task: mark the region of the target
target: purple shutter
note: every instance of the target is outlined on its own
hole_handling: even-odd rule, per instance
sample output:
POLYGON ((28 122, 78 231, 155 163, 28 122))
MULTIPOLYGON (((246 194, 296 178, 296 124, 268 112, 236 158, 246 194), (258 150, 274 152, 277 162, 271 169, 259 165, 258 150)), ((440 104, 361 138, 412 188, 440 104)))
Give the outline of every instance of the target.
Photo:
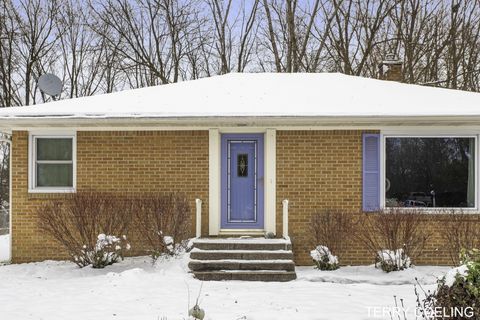
POLYGON ((364 134, 363 137, 363 210, 369 212, 380 210, 380 138, 379 134, 364 134))

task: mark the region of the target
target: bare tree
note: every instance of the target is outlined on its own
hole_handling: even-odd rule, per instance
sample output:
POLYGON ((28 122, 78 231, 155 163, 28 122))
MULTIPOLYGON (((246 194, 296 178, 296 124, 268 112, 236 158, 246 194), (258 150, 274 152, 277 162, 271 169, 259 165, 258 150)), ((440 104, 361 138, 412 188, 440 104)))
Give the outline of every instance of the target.
POLYGON ((258 14, 259 0, 255 0, 249 10, 243 7, 241 14, 241 22, 239 40, 237 58, 237 72, 244 72, 246 68, 248 63, 251 61, 251 57, 253 53, 253 49, 256 41, 255 40, 258 34, 259 23, 258 20, 258 14))
POLYGON ((16 25, 15 21, 8 13, 11 7, 11 3, 7 1, 3 1, 0 7, 0 107, 16 105, 22 104, 19 94, 19 85, 15 78, 16 75, 20 66, 16 42, 17 35, 16 30, 16 25))
POLYGON ((378 66, 387 54, 393 53, 403 60, 405 82, 475 91, 480 91, 480 2, 463 0, 449 2, 432 0, 258 0, 244 1, 222 0, 91 0, 87 2, 48 0, 5 0, 0 3, 0 106, 28 105, 43 101, 36 89, 36 80, 41 73, 51 72, 63 77, 65 84, 64 96, 69 98, 140 87, 164 84, 232 72, 266 71, 285 72, 336 72, 369 77, 378 77, 378 66))
POLYGON ((101 89, 101 83, 106 75, 107 70, 105 68, 108 58, 104 54, 107 49, 107 46, 101 37, 99 39, 90 27, 91 23, 90 12, 88 6, 81 2, 77 2, 72 0, 64 1, 59 14, 56 23, 57 32, 63 34, 59 39, 59 45, 62 55, 64 74, 64 81, 67 85, 68 95, 69 98, 93 95, 101 89), (106 63, 102 63, 104 58, 106 63))
POLYGON ((22 88, 24 92, 23 104, 28 105, 36 103, 36 80, 55 60, 56 53, 54 47, 59 36, 55 31, 55 21, 58 11, 58 4, 56 0, 18 0, 18 6, 10 5, 7 10, 7 16, 15 22, 19 35, 17 46, 21 61, 19 74, 22 78, 23 82, 22 88))
POLYGON ((194 29, 196 9, 192 1, 164 0, 151 1, 141 0, 132 1, 122 0, 109 0, 105 2, 94 2, 90 7, 95 14, 96 20, 109 27, 110 34, 104 34, 104 29, 94 28, 99 35, 108 41, 110 45, 115 47, 123 63, 122 68, 131 87, 137 87, 178 82, 181 74, 182 60, 187 56, 185 41, 191 35, 190 31, 194 29), (117 39, 121 40, 120 44, 115 43, 117 39))
POLYGON ((219 74, 225 74, 231 72, 232 41, 233 43, 232 34, 232 28, 229 23, 231 4, 232 6, 232 0, 223 1, 221 0, 208 0, 207 3, 211 11, 212 18, 213 18, 216 36, 215 46, 220 62, 219 74))

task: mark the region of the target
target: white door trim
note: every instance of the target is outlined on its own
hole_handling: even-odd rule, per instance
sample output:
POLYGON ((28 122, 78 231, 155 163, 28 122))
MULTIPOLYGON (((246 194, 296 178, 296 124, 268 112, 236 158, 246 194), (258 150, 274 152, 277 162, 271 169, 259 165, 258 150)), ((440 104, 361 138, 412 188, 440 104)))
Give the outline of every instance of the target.
POLYGON ((221 194, 220 185, 220 165, 221 161, 220 156, 220 147, 221 145, 219 129, 209 129, 209 235, 218 235, 220 230, 220 211, 221 205, 220 192, 221 194))
POLYGON ((264 172, 265 173, 264 200, 265 207, 264 226, 266 232, 272 232, 276 234, 276 129, 266 129, 264 144, 265 149, 264 156, 265 161, 264 172))
MULTIPOLYGON (((221 133, 264 133, 264 172, 265 176, 264 195, 264 231, 276 233, 276 138, 276 130, 268 128, 253 131, 246 128, 242 129, 236 128, 211 128, 209 131, 209 235, 216 236, 223 233, 220 227, 221 216, 221 170, 220 166, 221 162, 221 133)), ((237 233, 243 233, 241 229, 237 233)))

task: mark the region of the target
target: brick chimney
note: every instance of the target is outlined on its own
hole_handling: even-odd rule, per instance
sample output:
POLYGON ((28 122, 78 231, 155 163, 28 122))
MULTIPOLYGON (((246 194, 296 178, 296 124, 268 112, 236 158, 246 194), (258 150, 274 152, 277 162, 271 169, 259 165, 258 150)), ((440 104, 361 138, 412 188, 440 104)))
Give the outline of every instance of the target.
POLYGON ((387 54, 385 60, 380 63, 379 68, 379 78, 383 80, 403 82, 403 61, 398 58, 395 54, 387 54))

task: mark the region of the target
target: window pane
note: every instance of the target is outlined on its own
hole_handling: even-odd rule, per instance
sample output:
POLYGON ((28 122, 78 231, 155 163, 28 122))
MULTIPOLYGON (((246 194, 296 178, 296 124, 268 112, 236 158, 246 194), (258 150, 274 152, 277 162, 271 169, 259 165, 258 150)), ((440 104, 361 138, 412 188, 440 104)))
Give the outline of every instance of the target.
POLYGON ((73 187, 73 168, 72 164, 37 164, 37 187, 73 187))
POLYGON ((385 185, 386 195, 386 207, 405 206, 428 207, 475 207, 475 138, 386 138, 386 178, 385 185))
POLYGON ((60 139, 52 138, 37 138, 36 142, 37 144, 37 160, 72 160, 72 138, 58 138, 60 139))
POLYGON ((248 175, 248 154, 238 154, 237 157, 237 176, 240 177, 247 177, 248 175))

